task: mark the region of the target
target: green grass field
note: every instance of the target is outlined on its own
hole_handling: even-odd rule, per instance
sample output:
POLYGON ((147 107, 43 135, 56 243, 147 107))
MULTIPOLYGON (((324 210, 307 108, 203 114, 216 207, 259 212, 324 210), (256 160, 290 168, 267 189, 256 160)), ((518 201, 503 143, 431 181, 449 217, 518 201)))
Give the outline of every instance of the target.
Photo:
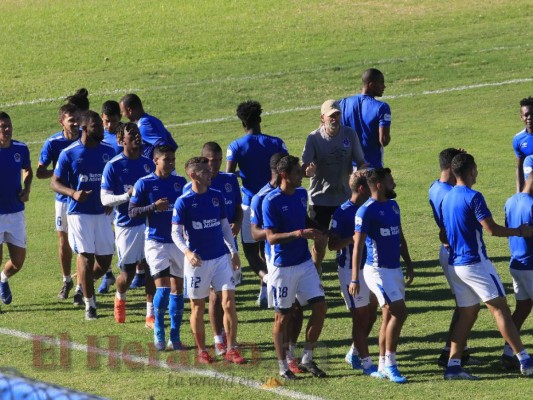
MULTIPOLYGON (((514 191, 514 156, 511 146, 512 135, 521 130, 518 101, 533 94, 533 34, 527 30, 531 17, 530 2, 523 0, 489 0, 484 2, 417 0, 371 2, 335 1, 196 1, 87 1, 3 0, 1 6, 0 108, 12 116, 15 138, 29 143, 35 169, 43 140, 58 130, 57 111, 64 97, 80 87, 88 87, 92 108, 99 111, 102 102, 132 91, 140 95, 148 112, 164 120, 179 144, 178 169, 210 139, 225 147, 243 132, 234 116, 237 103, 250 98, 260 101, 264 107, 263 131, 283 138, 293 154, 300 155, 306 136, 319 124, 319 106, 325 99, 342 97, 358 91, 361 71, 375 66, 384 72, 387 86, 385 97, 393 109, 392 142, 386 149, 386 164, 393 169, 405 233, 417 275, 406 296, 410 314, 404 328, 398 356, 400 367, 411 383, 401 386, 364 377, 350 370, 342 360, 350 341, 350 322, 339 293, 333 254, 329 252, 324 277, 329 309, 321 340, 318 363, 326 368, 330 378, 320 381, 307 376, 283 387, 292 392, 270 393, 253 386, 278 373, 271 337, 273 312, 255 307, 256 282, 245 265, 245 284, 238 289, 239 340, 257 349, 257 361, 241 368, 219 364, 212 370, 235 377, 235 381, 201 380, 192 372, 181 372, 159 367, 133 367, 122 360, 118 366, 108 366, 106 356, 96 366, 83 351, 72 349, 65 369, 60 364, 60 349, 45 351, 30 340, 9 335, 7 330, 57 337, 65 331, 72 342, 85 345, 91 336, 105 349, 109 336, 119 337, 118 350, 138 345, 146 358, 153 333, 144 328, 144 299, 139 289, 128 294, 128 323, 119 327, 112 318, 113 295, 99 296, 99 321, 87 323, 81 310, 56 299, 61 277, 56 254, 57 243, 53 222, 53 195, 47 182, 35 180, 27 208, 28 256, 23 270, 10 281, 15 301, 0 314, 0 365, 18 369, 23 375, 115 399, 226 398, 270 398, 302 394, 337 400, 354 396, 365 398, 518 398, 531 391, 531 380, 499 371, 497 362, 503 343, 486 308, 480 314, 469 343, 486 364, 470 369, 484 379, 478 382, 445 382, 436 363, 447 330, 453 302, 438 263, 438 237, 426 196, 430 182, 438 176, 437 152, 446 147, 463 147, 476 157, 480 174, 475 188, 483 192, 497 222, 503 223, 503 203, 514 191), (249 386, 234 383, 241 377, 249 386)), ((486 238, 488 250, 511 294, 507 240, 486 238)), ((533 351, 531 317, 524 326, 523 341, 533 351)), ((193 344, 187 321, 182 328, 185 343, 193 344)), ((377 352, 375 328, 371 338, 373 356, 377 352)), ((164 365, 170 353, 158 357, 164 365)))

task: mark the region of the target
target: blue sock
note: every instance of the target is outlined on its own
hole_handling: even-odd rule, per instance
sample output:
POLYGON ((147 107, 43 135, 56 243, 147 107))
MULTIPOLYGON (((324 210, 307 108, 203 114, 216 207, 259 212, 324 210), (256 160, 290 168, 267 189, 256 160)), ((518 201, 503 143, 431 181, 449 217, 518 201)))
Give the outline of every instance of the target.
POLYGON ((180 330, 184 309, 184 299, 183 294, 170 294, 170 303, 169 307, 170 321, 170 339, 172 343, 181 342, 180 337, 180 330))
POLYGON ((165 334, 164 319, 169 303, 170 287, 158 287, 153 300, 155 321, 154 326, 154 337, 157 342, 165 342, 165 334))

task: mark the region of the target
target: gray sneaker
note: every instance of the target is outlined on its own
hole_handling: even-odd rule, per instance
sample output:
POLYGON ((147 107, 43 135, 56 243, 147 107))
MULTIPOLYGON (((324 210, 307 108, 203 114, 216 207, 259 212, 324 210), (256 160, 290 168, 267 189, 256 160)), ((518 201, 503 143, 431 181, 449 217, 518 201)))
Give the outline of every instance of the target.
POLYGON ((57 297, 62 300, 66 300, 68 297, 70 291, 73 287, 73 281, 69 281, 71 282, 63 282, 63 284, 62 288, 59 293, 57 297))
POLYGON ((90 306, 88 310, 86 310, 85 319, 88 320, 95 320, 98 318, 96 308, 90 306))

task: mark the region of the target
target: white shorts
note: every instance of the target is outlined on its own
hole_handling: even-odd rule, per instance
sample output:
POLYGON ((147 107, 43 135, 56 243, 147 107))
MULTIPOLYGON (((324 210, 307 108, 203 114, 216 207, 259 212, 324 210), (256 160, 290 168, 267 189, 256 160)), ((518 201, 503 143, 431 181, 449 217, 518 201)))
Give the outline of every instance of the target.
POLYGON ((129 264, 136 264, 144 259, 144 251, 145 233, 144 235, 145 224, 128 227, 123 227, 115 226, 115 241, 118 258, 118 266, 122 267, 129 264))
POLYGON ((449 252, 447 248, 442 244, 441 245, 439 252, 439 262, 442 268, 445 277, 451 290, 452 294, 456 295, 450 278, 450 268, 454 268, 449 266, 449 252))
POLYGON ((452 281, 458 306, 461 307, 467 307, 479 304, 480 300, 485 302, 498 297, 505 297, 505 291, 495 268, 490 260, 485 260, 475 264, 466 266, 455 266, 450 269, 450 277, 452 281))
POLYGON ((150 269, 150 273, 152 276, 170 267, 170 274, 176 277, 183 278, 184 274, 184 256, 183 254, 174 243, 163 243, 147 239, 145 241, 144 250, 146 261, 150 269))
POLYGON ((71 247, 76 254, 85 253, 100 255, 112 255, 114 252, 114 235, 112 226, 107 215, 103 214, 91 215, 93 214, 71 214, 67 216, 69 231, 68 239, 71 247))
POLYGON ((386 268, 374 267, 368 264, 365 264, 363 271, 365 281, 369 288, 375 295, 381 307, 382 307, 386 304, 390 304, 396 301, 403 300, 405 299, 405 285, 403 273, 401 268, 390 269, 386 268))
POLYGON ((55 203, 55 223, 56 231, 67 232, 68 232, 68 228, 67 207, 67 203, 64 203, 56 200, 55 203))
POLYGON ((370 302, 370 291, 368 287, 364 278, 364 273, 359 274, 360 287, 359 294, 355 296, 351 296, 349 292, 349 288, 352 278, 352 269, 348 268, 338 268, 338 274, 341 292, 346 305, 347 309, 351 309, 360 308, 367 306, 370 302))
POLYGON ((533 300, 533 270, 524 270, 510 269, 510 272, 513 279, 513 286, 516 300, 533 300))
POLYGON ((304 306, 312 299, 325 296, 323 287, 316 269, 311 259, 310 259, 298 265, 285 267, 270 266, 269 273, 268 297, 273 299, 268 302, 272 302, 275 309, 287 309, 291 308, 296 299, 299 301, 300 305, 304 306))
MULTIPOLYGON (((0 214, 0 244, 5 243, 9 243, 21 248, 26 248, 26 231, 24 210, 19 212, 6 214, 0 214)), ((5 170, 4 173, 8 173, 5 170)))
POLYGON ((210 288, 213 288, 215 292, 235 290, 235 282, 231 260, 228 254, 223 256, 209 260, 203 260, 199 267, 193 267, 185 256, 184 268, 185 272, 184 284, 188 295, 190 299, 203 299, 209 297, 210 288))
POLYGON ((242 204, 241 206, 243 211, 243 220, 241 230, 241 234, 242 242, 245 243, 256 243, 256 242, 253 238, 251 232, 251 211, 250 206, 242 204))

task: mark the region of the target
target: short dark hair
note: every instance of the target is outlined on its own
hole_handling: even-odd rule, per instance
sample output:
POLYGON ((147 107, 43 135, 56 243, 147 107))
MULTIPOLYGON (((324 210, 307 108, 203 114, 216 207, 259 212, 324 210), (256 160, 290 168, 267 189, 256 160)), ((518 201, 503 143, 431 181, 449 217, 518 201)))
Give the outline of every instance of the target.
POLYGON ((362 76, 362 80, 363 84, 367 84, 371 82, 375 82, 384 78, 384 77, 383 73, 379 70, 374 68, 370 68, 363 72, 362 76))
POLYGON ((122 143, 127 132, 128 133, 132 131, 130 130, 137 129, 138 132, 139 131, 138 127, 135 123, 131 122, 127 122, 120 125, 119 126, 116 134, 117 142, 122 143))
POLYGON ((101 119, 100 115, 96 112, 91 110, 87 110, 87 111, 82 112, 80 116, 80 126, 85 126, 91 121, 101 121, 101 119))
POLYGON ((441 171, 443 171, 451 167, 451 163, 453 158, 457 155, 466 152, 462 149, 450 148, 446 148, 439 153, 439 163, 441 171))
POLYGON ((206 165, 210 162, 209 161, 206 157, 200 157, 202 156, 198 157, 193 157, 188 160, 185 164, 185 170, 188 175, 190 171, 197 171, 201 165, 206 165))
POLYGON ((270 159, 270 169, 277 172, 277 166, 281 158, 285 156, 286 154, 279 152, 274 154, 273 154, 270 159))
POLYGON ((373 169, 369 169, 366 174, 367 182, 369 186, 376 187, 378 183, 383 183, 387 176, 391 174, 391 169, 389 168, 377 168, 373 169))
POLYGON ((293 168, 299 164, 299 158, 291 155, 286 155, 282 157, 281 157, 276 166, 276 171, 277 169, 278 174, 280 174, 284 172, 288 174, 292 172, 293 168))
POLYGON ((474 158, 472 155, 465 153, 460 153, 453 158, 451 164, 452 171, 454 175, 458 178, 464 178, 468 172, 472 170, 476 165, 474 158))
POLYGON ((120 101, 124 106, 133 109, 138 109, 143 107, 142 102, 138 95, 131 93, 123 96, 120 101))
POLYGON ((63 105, 59 108, 58 117, 60 119, 62 119, 66 114, 73 115, 78 114, 79 110, 77 106, 71 103, 68 103, 63 105))
POLYGON ((114 115, 116 116, 120 116, 121 114, 119 103, 113 100, 108 100, 102 104, 101 114, 106 114, 104 115, 110 116, 114 115))
POLYGON ((204 154, 204 152, 208 152, 215 153, 215 154, 222 153, 222 149, 218 143, 214 142, 211 141, 204 144, 202 148, 202 154, 204 154))
POLYGON ((66 97, 65 100, 66 102, 74 105, 81 111, 88 111, 90 106, 89 100, 88 97, 89 94, 87 89, 85 88, 80 88, 72 95, 66 97))
POLYGON ((261 122, 261 115, 262 111, 263 111, 259 102, 252 100, 247 100, 247 101, 240 103, 237 108, 236 113, 238 117, 246 127, 250 127, 256 124, 261 122))
POLYGON ((5 112, 4 111, 0 111, 0 119, 5 120, 11 120, 10 116, 5 112))
POLYGON ((520 107, 525 107, 525 106, 529 107, 533 107, 533 97, 529 96, 530 97, 525 98, 520 101, 520 107))
POLYGON ((153 158, 158 158, 165 154, 165 153, 172 152, 170 153, 175 153, 175 151, 171 146, 167 145, 159 145, 154 147, 153 156, 153 158))
POLYGON ((361 185, 368 187, 367 178, 367 170, 365 169, 357 169, 359 170, 353 172, 350 176, 349 181, 349 186, 352 192, 357 192, 357 188, 361 185))

